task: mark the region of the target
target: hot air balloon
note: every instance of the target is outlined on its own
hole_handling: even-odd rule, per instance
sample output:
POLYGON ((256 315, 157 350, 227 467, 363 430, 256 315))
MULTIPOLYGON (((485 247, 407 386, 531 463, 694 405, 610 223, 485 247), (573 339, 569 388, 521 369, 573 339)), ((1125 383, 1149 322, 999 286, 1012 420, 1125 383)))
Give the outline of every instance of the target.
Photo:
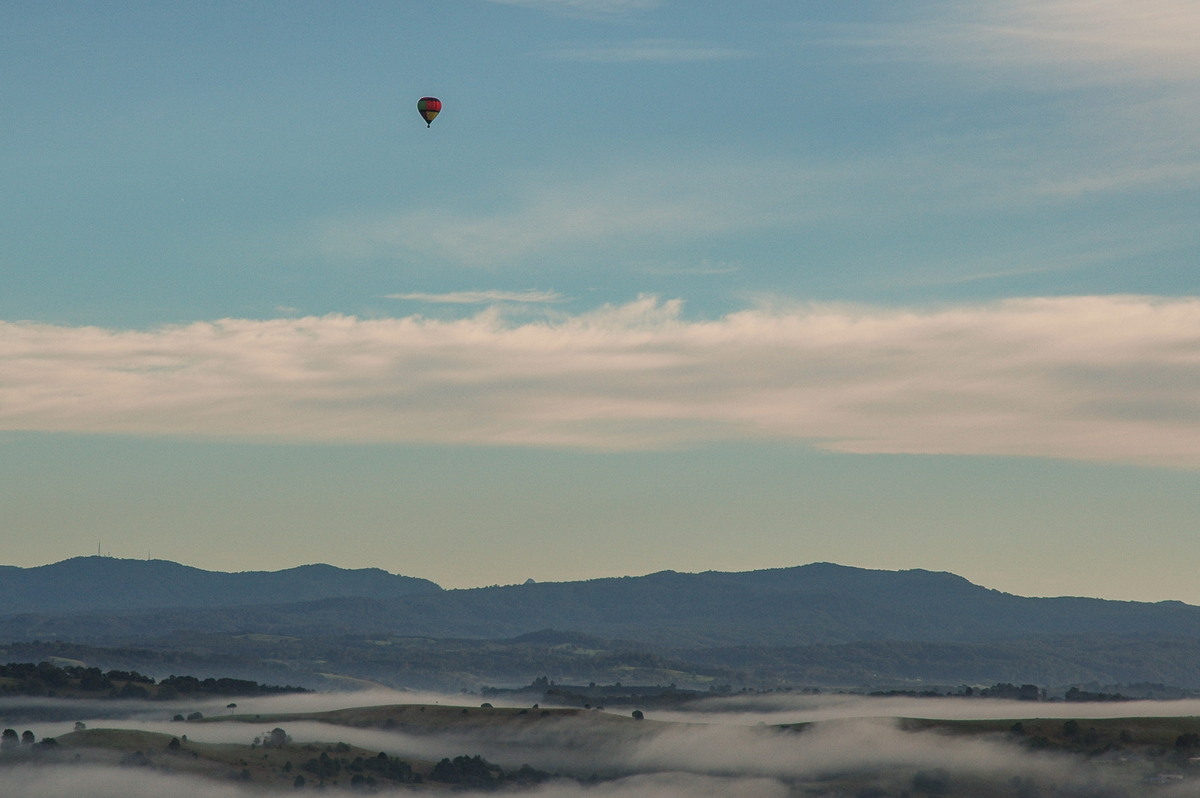
POLYGON ((417 108, 421 116, 427 123, 428 128, 441 110, 442 104, 438 98, 432 97, 422 97, 417 104, 417 108))

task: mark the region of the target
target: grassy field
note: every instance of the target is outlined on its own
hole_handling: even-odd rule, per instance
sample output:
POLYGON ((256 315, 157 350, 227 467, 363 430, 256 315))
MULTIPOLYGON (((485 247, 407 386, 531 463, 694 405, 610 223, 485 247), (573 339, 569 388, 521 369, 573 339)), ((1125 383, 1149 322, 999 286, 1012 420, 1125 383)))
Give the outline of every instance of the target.
MULTIPOLYGON (((137 730, 96 728, 75 731, 57 738, 55 750, 28 754, 25 758, 40 760, 40 764, 69 763, 74 766, 89 764, 151 769, 161 772, 198 777, 226 782, 239 782, 259 788, 290 790, 296 789, 298 775, 302 784, 350 787, 357 775, 372 786, 408 783, 388 776, 396 770, 391 756, 381 763, 380 752, 340 743, 289 742, 275 746, 198 742, 181 735, 137 730)), ((404 763, 423 783, 428 781, 434 762, 407 759, 404 763)), ((440 786, 430 782, 427 786, 435 789, 440 786)))
POLYGON ((590 723, 621 727, 636 723, 629 717, 572 708, 529 708, 412 704, 348 708, 319 712, 256 714, 234 714, 201 719, 199 723, 224 723, 235 722, 278 725, 298 721, 313 721, 357 728, 374 728, 430 734, 468 729, 495 728, 518 728, 548 720, 588 717, 590 723))

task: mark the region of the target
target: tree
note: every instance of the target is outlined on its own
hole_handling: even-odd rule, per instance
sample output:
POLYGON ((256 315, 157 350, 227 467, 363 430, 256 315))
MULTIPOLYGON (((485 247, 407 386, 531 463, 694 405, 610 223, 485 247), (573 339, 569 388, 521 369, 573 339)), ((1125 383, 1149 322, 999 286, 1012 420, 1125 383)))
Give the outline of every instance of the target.
POLYGON ((36 741, 34 733, 30 730, 25 730, 21 736, 21 746, 32 746, 36 741))
POLYGON ((19 737, 17 733, 14 729, 9 728, 4 730, 0 736, 0 750, 8 750, 19 746, 19 737))
POLYGON ((116 697, 126 699, 144 699, 149 697, 149 691, 141 685, 131 682, 127 682, 120 690, 115 693, 116 697))
POLYGON ((315 775, 323 782, 325 778, 330 778, 337 775, 341 766, 338 759, 330 757, 327 752, 322 752, 318 758, 309 759, 301 768, 315 775))
POLYGON ((1031 701, 1039 701, 1044 697, 1043 693, 1037 685, 1029 684, 1024 684, 1019 689, 1018 700, 1031 701))
POLYGON ((939 768, 932 771, 918 771, 912 778, 912 786, 915 791, 927 793, 931 795, 943 795, 950 792, 949 776, 945 770, 939 768))
POLYGON ((86 668, 79 676, 79 685, 81 690, 88 691, 95 691, 108 690, 113 688, 113 683, 110 678, 106 678, 102 672, 97 668, 86 668))
POLYGON ((478 755, 471 757, 463 755, 452 759, 444 758, 434 766, 430 778, 434 781, 449 783, 479 788, 491 788, 497 786, 498 782, 504 778, 501 770, 478 755))
POLYGON ((263 737, 262 744, 264 748, 281 748, 292 740, 282 728, 276 727, 263 737))
POLYGON ((1177 736, 1174 746, 1178 749, 1190 749, 1200 747, 1200 734, 1192 732, 1188 732, 1177 736))

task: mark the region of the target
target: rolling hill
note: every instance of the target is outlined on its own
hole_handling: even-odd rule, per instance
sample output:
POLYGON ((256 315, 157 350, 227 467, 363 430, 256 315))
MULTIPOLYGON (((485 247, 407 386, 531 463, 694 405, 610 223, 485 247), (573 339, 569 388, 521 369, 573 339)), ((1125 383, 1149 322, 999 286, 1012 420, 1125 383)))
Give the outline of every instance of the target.
MULTIPOLYGON (((981 587, 953 574, 921 570, 879 571, 823 563, 750 572, 658 573, 642 576, 445 591, 431 582, 372 569, 349 571, 322 564, 269 573, 219 574, 165 562, 88 557, 37 568, 0 568, 0 642, 57 641, 95 646, 202 652, 223 657, 222 668, 263 660, 304 673, 331 671, 393 683, 475 684, 482 680, 525 682, 548 670, 586 680, 636 672, 644 678, 831 684, 1018 681, 1060 682, 1150 681, 1190 687, 1200 686, 1194 663, 1200 651, 1200 608, 1176 602, 1140 603, 1074 597, 1027 598, 981 587)), ((269 678, 293 680, 276 669, 269 678)), ((253 668, 238 673, 256 679, 253 668)))
POLYGON ((419 592, 442 590, 434 583, 423 579, 394 575, 380 569, 347 570, 321 564, 304 566, 273 572, 248 572, 228 573, 207 571, 163 560, 136 560, 94 556, 73 558, 58 563, 30 568, 0 566, 0 613, 108 612, 181 607, 208 607, 282 603, 333 597, 360 597, 387 598, 419 592))
POLYGON ((392 575, 377 569, 347 571, 323 564, 274 572, 214 573, 167 562, 88 557, 37 568, 0 568, 0 638, 21 639, 42 635, 37 627, 82 639, 125 634, 147 636, 179 630, 226 632, 250 629, 269 634, 314 634, 334 626, 347 633, 489 639, 511 637, 548 628, 671 646, 780 646, 871 641, 986 642, 1041 636, 1101 634, 1145 638, 1200 638, 1200 608, 1176 602, 1144 603, 1082 598, 1026 598, 981 587, 953 574, 921 570, 879 571, 823 563, 741 573, 709 572, 690 574, 667 571, 642 576, 445 591, 427 580, 392 575))

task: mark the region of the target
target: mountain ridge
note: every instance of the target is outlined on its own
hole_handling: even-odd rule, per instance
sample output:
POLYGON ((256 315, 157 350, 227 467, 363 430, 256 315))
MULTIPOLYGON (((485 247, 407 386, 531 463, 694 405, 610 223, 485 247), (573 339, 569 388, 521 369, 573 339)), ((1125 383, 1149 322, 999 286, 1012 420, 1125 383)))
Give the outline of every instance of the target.
POLYGON ((277 571, 220 572, 201 569, 162 559, 138 560, 86 555, 36 567, 0 566, 0 606, 12 612, 63 612, 144 609, 154 607, 209 607, 288 603, 298 601, 298 591, 309 591, 308 597, 388 597, 427 590, 439 592, 442 588, 429 580, 393 574, 378 568, 344 569, 325 564, 307 564, 277 571))
POLYGON ((670 570, 635 576, 446 590, 431 582, 372 569, 347 570, 319 564, 273 572, 209 573, 169 562, 88 558, 32 569, 0 566, 0 647, 72 657, 72 646, 88 647, 112 667, 171 672, 178 662, 258 680, 321 685, 330 673, 401 686, 477 689, 480 684, 526 683, 545 672, 578 681, 725 682, 761 685, 812 685, 1034 682, 1081 683, 1151 682, 1200 689, 1200 607, 1174 602, 1145 603, 1079 597, 1027 598, 979 586, 953 573, 921 570, 887 571, 819 563, 758 571, 681 573, 670 570), (195 586, 215 586, 207 595, 195 586))
POLYGON ((743 572, 656 572, 645 575, 446 590, 429 581, 373 569, 348 570, 318 563, 274 572, 209 572, 165 561, 85 557, 34 568, 0 567, 0 637, 23 640, 52 630, 77 636, 118 635, 135 614, 145 635, 179 630, 226 632, 250 629, 273 634, 309 633, 335 625, 348 633, 488 639, 509 638, 547 628, 689 648, 704 646, 839 644, 866 641, 980 642, 1036 636, 1101 634, 1134 637, 1200 637, 1200 607, 1174 602, 1146 603, 1079 597, 1028 598, 983 587, 953 573, 920 569, 885 571, 822 563, 743 572))

